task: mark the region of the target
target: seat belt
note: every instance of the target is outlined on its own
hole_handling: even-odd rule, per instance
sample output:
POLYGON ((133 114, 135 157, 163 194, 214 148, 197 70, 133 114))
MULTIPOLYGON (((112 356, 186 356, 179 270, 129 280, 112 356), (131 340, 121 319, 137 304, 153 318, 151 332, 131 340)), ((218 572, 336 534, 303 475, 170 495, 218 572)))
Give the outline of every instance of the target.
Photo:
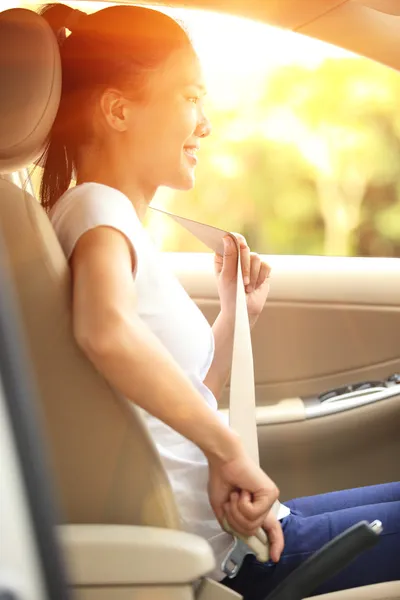
MULTIPOLYGON (((229 403, 230 425, 239 434, 246 450, 254 461, 259 465, 259 456, 257 438, 256 409, 254 380, 253 357, 244 283, 242 274, 239 244, 234 234, 208 225, 202 224, 158 209, 154 209, 169 216, 195 236, 214 252, 223 255, 223 239, 227 234, 233 238, 238 248, 238 262, 236 307, 230 394, 229 403)), ((370 524, 363 522, 357 524, 327 544, 295 571, 273 591, 272 596, 278 600, 289 597, 303 598, 310 595, 319 583, 322 583, 351 561, 362 551, 377 544, 383 526, 378 520, 370 524)), ((269 557, 267 536, 264 530, 260 528, 255 536, 246 537, 236 534, 225 521, 224 528, 235 537, 235 546, 229 553, 223 564, 223 569, 229 577, 235 577, 247 552, 242 546, 248 547, 260 562, 266 562, 269 557), (233 567, 229 564, 230 557, 234 558, 233 567), (240 551, 234 557, 235 547, 240 551)), ((280 506, 280 502, 276 501, 271 509, 277 516, 280 506)))
MULTIPOLYGON (((259 452, 257 434, 256 409, 253 356, 249 321, 247 310, 246 296, 242 272, 239 244, 234 234, 218 228, 191 220, 157 208, 151 207, 155 211, 165 214, 187 230, 214 252, 223 255, 224 251, 223 238, 228 235, 234 240, 238 250, 236 305, 229 402, 229 422, 231 427, 240 437, 246 451, 255 463, 259 466, 259 452)), ((225 530, 242 542, 252 551, 260 562, 265 562, 269 559, 268 542, 265 531, 260 527, 256 535, 248 537, 243 536, 232 530, 225 520, 224 525, 225 530)), ((276 500, 271 510, 277 515, 281 504, 276 500)))

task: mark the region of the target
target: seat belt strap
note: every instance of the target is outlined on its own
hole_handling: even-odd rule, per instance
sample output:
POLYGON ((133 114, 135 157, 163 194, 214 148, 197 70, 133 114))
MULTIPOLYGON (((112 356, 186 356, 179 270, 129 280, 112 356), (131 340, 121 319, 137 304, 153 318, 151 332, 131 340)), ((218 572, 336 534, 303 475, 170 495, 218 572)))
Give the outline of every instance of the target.
MULTIPOLYGON (((257 433, 256 410, 253 356, 249 321, 247 310, 246 296, 242 273, 239 244, 234 234, 224 230, 179 216, 157 208, 151 207, 155 211, 165 214, 187 230, 214 252, 223 255, 224 251, 223 238, 228 235, 232 237, 238 249, 238 268, 236 301, 234 335, 231 372, 231 381, 229 399, 229 421, 232 428, 240 437, 246 451, 258 466, 259 464, 259 453, 257 433)), ((236 537, 243 541, 251 548, 258 558, 264 562, 268 559, 268 543, 265 531, 260 528, 257 535, 245 538, 231 530, 230 526, 225 522, 224 527, 236 537)), ((276 516, 281 505, 278 500, 272 509, 276 516)))

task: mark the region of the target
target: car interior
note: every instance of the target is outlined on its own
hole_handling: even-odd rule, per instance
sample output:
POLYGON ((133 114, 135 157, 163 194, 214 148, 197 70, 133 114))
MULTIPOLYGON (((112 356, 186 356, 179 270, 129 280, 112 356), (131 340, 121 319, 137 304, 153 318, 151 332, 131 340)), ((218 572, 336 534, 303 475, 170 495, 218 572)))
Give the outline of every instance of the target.
MULTIPOLYGON (((206 541, 181 530, 177 507, 160 459, 138 411, 107 385, 78 347, 72 334, 70 298, 71 290, 68 265, 47 216, 29 187, 20 185, 21 173, 37 159, 57 113, 61 88, 61 63, 56 38, 43 18, 32 10, 12 7, 0 13, 0 227, 32 374, 37 388, 38 408, 57 501, 62 518, 56 530, 65 561, 69 585, 77 598, 84 600, 222 600, 241 596, 206 577, 214 568, 214 557, 206 541)), ((254 362, 257 430, 261 465, 280 488, 282 499, 400 480, 400 263, 398 258, 356 258, 271 256, 274 280, 269 300, 252 335, 254 362)), ((285 2, 250 0, 170 0, 167 5, 190 6, 245 16, 335 44, 400 71, 400 3, 396 0, 293 0, 285 2)), ((190 269, 184 255, 172 254, 166 257, 175 273, 211 323, 217 317, 219 303, 214 277, 208 261, 190 269)), ((400 599, 400 581, 343 591, 321 596, 321 600, 379 600, 400 599)), ((228 386, 221 407, 228 411, 228 386)))

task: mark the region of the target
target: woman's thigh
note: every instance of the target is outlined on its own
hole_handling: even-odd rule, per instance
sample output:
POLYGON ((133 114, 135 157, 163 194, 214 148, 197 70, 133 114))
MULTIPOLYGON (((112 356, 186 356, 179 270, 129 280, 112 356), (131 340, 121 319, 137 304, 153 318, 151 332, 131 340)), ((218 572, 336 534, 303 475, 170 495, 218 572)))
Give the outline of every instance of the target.
POLYGON ((248 558, 236 578, 230 581, 224 580, 225 584, 242 594, 246 600, 262 600, 297 567, 322 546, 349 527, 362 520, 372 521, 376 519, 382 521, 384 530, 377 546, 363 553, 347 567, 313 593, 318 594, 354 587, 387 581, 400 579, 400 500, 381 504, 347 508, 324 514, 305 517, 294 513, 285 519, 283 523, 285 542, 285 549, 279 563, 275 565, 258 563, 252 556, 248 558))
POLYGON ((381 504, 396 501, 400 501, 400 481, 391 483, 365 487, 356 488, 348 490, 334 492, 307 497, 298 498, 285 503, 288 507, 304 516, 309 516, 321 514, 327 512, 332 512, 348 508, 360 506, 381 504))

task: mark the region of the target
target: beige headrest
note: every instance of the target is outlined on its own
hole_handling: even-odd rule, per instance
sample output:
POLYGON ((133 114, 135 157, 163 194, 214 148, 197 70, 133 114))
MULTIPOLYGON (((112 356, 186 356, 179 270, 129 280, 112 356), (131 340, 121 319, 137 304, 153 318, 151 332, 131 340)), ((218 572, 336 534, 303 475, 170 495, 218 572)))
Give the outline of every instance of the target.
POLYGON ((55 36, 46 21, 36 13, 23 9, 12 9, 0 13, 0 173, 12 172, 30 164, 39 156, 56 115, 60 99, 61 87, 61 65, 59 51, 55 36))

